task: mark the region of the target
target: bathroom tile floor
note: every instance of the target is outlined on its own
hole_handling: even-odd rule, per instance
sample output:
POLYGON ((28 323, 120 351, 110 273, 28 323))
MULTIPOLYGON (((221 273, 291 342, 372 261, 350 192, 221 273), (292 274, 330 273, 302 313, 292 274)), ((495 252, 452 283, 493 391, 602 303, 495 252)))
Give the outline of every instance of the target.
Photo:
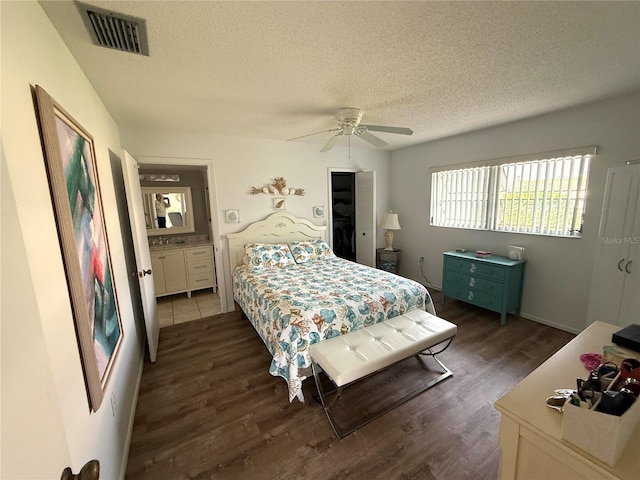
POLYGON ((218 293, 213 293, 212 289, 206 289, 192 292, 192 297, 188 298, 186 293, 176 294, 157 298, 157 311, 159 322, 161 327, 182 323, 222 313, 220 299, 218 293))

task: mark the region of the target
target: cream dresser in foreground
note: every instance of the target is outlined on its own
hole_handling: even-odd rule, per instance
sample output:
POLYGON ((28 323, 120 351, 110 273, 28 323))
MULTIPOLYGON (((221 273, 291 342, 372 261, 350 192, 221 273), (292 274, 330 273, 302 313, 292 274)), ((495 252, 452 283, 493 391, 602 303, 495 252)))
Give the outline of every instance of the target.
POLYGON ((602 353, 602 346, 611 344, 611 334, 622 327, 601 322, 596 321, 496 402, 496 408, 502 415, 500 429, 500 446, 502 453, 499 478, 503 480, 594 480, 613 479, 640 480, 640 424, 636 429, 615 467, 611 467, 562 439, 561 434, 562 414, 545 406, 545 400, 558 388, 575 388, 577 377, 586 378, 587 372, 579 358, 582 353, 602 353))

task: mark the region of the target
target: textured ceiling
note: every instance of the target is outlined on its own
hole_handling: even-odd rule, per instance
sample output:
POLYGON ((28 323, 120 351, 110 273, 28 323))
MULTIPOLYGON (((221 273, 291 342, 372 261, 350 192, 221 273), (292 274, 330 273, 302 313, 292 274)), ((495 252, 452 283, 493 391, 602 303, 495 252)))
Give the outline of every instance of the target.
MULTIPOLYGON (((64 0, 40 3, 121 128, 130 126, 282 140, 335 127, 333 113, 341 107, 358 107, 364 111, 363 123, 409 127, 416 131, 412 137, 376 132, 393 149, 640 90, 640 2, 335 2, 89 1, 85 3, 147 19, 150 58, 93 46, 73 2, 64 0)), ((323 144, 332 134, 326 133, 299 140, 323 144)))

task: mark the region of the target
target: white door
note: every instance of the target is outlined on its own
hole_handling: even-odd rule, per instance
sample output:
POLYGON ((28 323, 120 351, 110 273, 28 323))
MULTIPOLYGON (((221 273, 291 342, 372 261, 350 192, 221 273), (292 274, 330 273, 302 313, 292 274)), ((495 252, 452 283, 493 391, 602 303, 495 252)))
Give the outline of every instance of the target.
POLYGON ((625 278, 623 290, 618 324, 623 327, 627 326, 633 323, 637 323, 640 318, 640 166, 636 166, 636 173, 633 178, 633 183, 628 200, 632 210, 635 209, 635 215, 629 215, 628 220, 628 227, 625 231, 625 236, 622 240, 629 245, 624 263, 621 267, 625 278))
POLYGON ((151 362, 156 362, 159 336, 159 324, 156 313, 157 306, 156 302, 152 267, 142 201, 142 196, 138 171, 138 163, 128 152, 124 151, 124 176, 135 251, 146 329, 151 362))
POLYGON ((356 172, 355 177, 356 231, 356 261, 362 264, 375 267, 376 225, 376 204, 375 200, 376 196, 375 185, 375 171, 356 172))
POLYGON ((639 199, 640 185, 640 165, 632 167, 609 168, 599 232, 599 243, 596 255, 588 312, 588 324, 598 320, 624 326, 636 322, 640 315, 640 306, 638 290, 640 272, 637 264, 638 248, 640 241, 639 199))

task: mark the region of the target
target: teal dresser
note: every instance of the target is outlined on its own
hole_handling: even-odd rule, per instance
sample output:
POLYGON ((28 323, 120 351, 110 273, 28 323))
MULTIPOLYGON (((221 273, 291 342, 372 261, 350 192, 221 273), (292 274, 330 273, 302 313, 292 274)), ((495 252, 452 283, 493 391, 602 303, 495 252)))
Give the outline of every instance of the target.
POLYGON ((522 295, 525 260, 512 260, 508 258, 495 255, 485 258, 476 258, 475 252, 444 252, 443 270, 442 303, 446 296, 450 297, 497 312, 501 313, 500 324, 505 326, 507 313, 519 315, 522 295))

